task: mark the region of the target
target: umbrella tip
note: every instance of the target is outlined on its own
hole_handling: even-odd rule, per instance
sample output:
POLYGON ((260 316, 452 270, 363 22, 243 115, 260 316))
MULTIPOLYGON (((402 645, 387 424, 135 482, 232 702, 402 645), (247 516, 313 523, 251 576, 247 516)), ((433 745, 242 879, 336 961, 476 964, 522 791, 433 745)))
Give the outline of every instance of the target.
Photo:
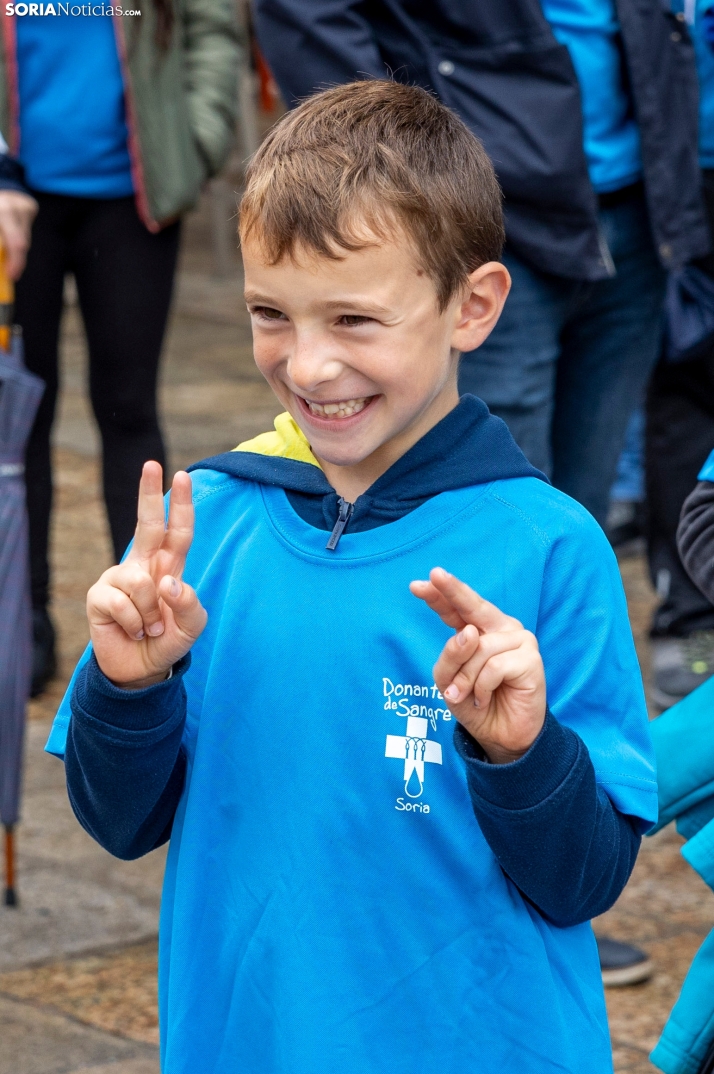
POLYGON ((15 852, 14 831, 12 825, 5 825, 5 887, 4 904, 8 907, 17 907, 18 901, 15 885, 15 852))

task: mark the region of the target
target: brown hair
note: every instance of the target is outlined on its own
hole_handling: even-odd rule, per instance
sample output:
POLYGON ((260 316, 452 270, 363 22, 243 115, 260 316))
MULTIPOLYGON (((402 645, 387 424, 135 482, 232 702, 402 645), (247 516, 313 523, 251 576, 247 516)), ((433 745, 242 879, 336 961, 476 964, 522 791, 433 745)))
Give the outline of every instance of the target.
POLYGON ((274 126, 250 163, 238 219, 242 241, 255 234, 271 265, 303 246, 323 256, 338 259, 340 250, 355 251, 371 244, 364 227, 383 240, 393 233, 395 222, 401 225, 413 244, 420 262, 435 285, 442 311, 476 267, 500 257, 504 237, 500 190, 492 165, 481 144, 458 117, 424 89, 385 80, 369 80, 333 87, 304 101, 274 126))

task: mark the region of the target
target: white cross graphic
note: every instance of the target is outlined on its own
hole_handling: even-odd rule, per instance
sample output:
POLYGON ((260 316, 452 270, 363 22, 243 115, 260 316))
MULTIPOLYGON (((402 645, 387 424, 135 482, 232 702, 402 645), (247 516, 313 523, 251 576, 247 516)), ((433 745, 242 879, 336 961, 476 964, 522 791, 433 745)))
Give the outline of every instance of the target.
POLYGON ((423 791, 425 766, 425 762, 442 764, 442 751, 440 743, 427 739, 428 723, 427 719, 409 715, 407 719, 406 736, 387 735, 386 742, 385 756, 404 760, 404 774, 405 792, 409 798, 419 798, 423 791), (409 788, 410 777, 415 772, 419 786, 417 793, 412 793, 409 788))

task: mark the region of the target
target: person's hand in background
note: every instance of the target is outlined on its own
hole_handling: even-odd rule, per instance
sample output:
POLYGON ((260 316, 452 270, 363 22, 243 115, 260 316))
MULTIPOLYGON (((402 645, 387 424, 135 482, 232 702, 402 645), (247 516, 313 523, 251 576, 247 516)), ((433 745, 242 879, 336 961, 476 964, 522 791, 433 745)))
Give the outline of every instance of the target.
POLYGON ((30 244, 32 224, 38 210, 38 205, 35 199, 28 194, 15 190, 0 190, 0 241, 6 253, 6 272, 13 281, 19 279, 24 269, 30 244))

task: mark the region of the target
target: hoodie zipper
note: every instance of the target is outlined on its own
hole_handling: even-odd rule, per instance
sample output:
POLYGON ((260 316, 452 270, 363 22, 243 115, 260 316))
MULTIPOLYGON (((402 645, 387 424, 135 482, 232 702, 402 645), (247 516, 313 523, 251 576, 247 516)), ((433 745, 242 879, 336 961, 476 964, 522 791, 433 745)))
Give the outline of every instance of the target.
POLYGON ((338 500, 339 509, 337 519, 326 546, 326 550, 335 550, 340 539, 351 517, 354 510, 354 504, 347 501, 340 496, 338 500))

